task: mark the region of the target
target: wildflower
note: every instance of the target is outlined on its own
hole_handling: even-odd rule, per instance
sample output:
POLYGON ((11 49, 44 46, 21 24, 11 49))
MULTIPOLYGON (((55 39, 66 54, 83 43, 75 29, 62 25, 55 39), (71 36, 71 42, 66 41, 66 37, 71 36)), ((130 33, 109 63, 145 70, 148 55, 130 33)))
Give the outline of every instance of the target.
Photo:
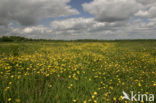
POLYGON ((11 75, 11 78, 15 77, 13 76, 15 75, 11 75))
POLYGON ((71 88, 73 85, 74 84, 70 84, 71 88))
POLYGON ((11 98, 8 98, 8 102, 12 101, 11 100, 11 98))
POLYGON ((94 103, 97 103, 96 99, 95 101, 94 99, 94 103))
POLYGON ((97 95, 97 92, 94 92, 94 95, 97 95))
POLYGON ((87 103, 86 99, 84 102, 83 100, 83 103, 87 103))
POLYGON ((138 85, 140 88, 142 86, 140 82, 139 81, 138 85))
POLYGON ((13 84, 11 83, 13 82, 9 82, 9 85, 13 84))
POLYGON ((122 85, 125 85, 124 81, 123 83, 122 81, 122 85))
POLYGON ((116 98, 114 96, 113 100, 116 101, 116 98))
POLYGON ((77 100, 74 99, 73 102, 75 103, 77 100))
POLYGON ((93 95, 92 98, 93 99, 96 97, 93 95))
POLYGON ((46 77, 50 76, 48 75, 50 74, 46 74, 46 77))
POLYGON ((49 85, 49 88, 53 87, 51 86, 53 85, 49 85))
POLYGON ((69 75, 68 78, 71 78, 71 75, 69 75))
POLYGON ((21 75, 19 75, 18 78, 19 80, 21 77, 21 75))
POLYGON ((20 99, 15 99, 15 102, 19 103, 20 101, 20 99))
POLYGON ((107 102, 111 100, 107 99, 106 99, 107 102))
POLYGON ((98 88, 99 91, 101 88, 98 88))
POLYGON ((119 100, 122 100, 123 98, 123 96, 121 96, 120 95, 119 100))
POLYGON ((3 90, 7 91, 10 87, 7 87, 3 90))
POLYGON ((113 90, 113 87, 111 85, 110 89, 113 90))
POLYGON ((27 68, 27 70, 30 70, 30 68, 27 68))
POLYGON ((87 101, 91 102, 93 100, 90 99, 87 101))
POLYGON ((80 71, 77 71, 77 74, 80 74, 80 71))

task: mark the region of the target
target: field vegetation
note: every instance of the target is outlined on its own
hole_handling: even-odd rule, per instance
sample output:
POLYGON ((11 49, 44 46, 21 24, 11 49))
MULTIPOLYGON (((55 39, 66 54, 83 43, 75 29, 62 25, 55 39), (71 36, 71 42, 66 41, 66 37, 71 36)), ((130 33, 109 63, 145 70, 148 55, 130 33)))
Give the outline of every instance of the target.
POLYGON ((136 41, 94 41, 87 42, 79 41, 56 41, 58 42, 48 41, 6 42, 0 42, 0 102, 3 103, 73 103, 71 102, 80 103, 133 103, 129 101, 122 100, 122 91, 129 93, 133 91, 137 93, 156 94, 156 41, 152 40, 144 40, 136 41))

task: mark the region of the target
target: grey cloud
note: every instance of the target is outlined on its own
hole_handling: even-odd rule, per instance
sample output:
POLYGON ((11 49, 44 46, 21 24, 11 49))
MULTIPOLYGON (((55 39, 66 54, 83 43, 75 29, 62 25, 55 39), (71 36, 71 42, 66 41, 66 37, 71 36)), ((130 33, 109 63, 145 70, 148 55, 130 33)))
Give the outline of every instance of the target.
POLYGON ((52 17, 64 16, 76 14, 79 12, 67 5, 70 0, 26 0, 28 1, 20 0, 0 0, 0 35, 9 35, 22 36, 30 38, 55 39, 94 39, 137 39, 141 38, 146 39, 156 39, 156 12, 156 5, 155 0, 149 0, 147 3, 147 0, 95 0, 89 3, 83 4, 83 8, 91 14, 95 16, 94 18, 71 18, 60 20, 56 20, 52 21, 48 28, 43 25, 33 25, 43 18, 52 17), (15 22, 21 24, 18 28, 12 26, 11 22, 15 22), (144 18, 148 19, 145 23, 144 18))
POLYGON ((156 2, 154 3, 144 7, 144 9, 138 11, 135 15, 135 16, 139 17, 148 18, 146 19, 155 18, 156 16, 156 2))
POLYGON ((96 20, 102 22, 107 22, 122 21, 126 20, 134 16, 134 12, 135 14, 139 9, 137 8, 141 8, 142 5, 138 3, 134 0, 95 0, 89 3, 86 3, 82 5, 84 10, 89 12, 90 14, 94 15, 96 20))
POLYGON ((84 10, 95 16, 95 20, 102 22, 110 22, 123 21, 127 21, 136 16, 139 17, 148 18, 152 18, 156 17, 156 1, 154 0, 93 0, 92 2, 88 3, 86 3, 82 5, 84 10))
POLYGON ((156 2, 155 0, 136 0, 136 1, 145 5, 151 4, 156 2))
POLYGON ((73 19, 56 20, 51 22, 51 27, 46 27, 42 25, 28 27, 12 28, 11 29, 9 33, 7 33, 7 35, 11 35, 13 34, 17 36, 22 36, 30 38, 34 38, 51 39, 64 39, 66 40, 75 39, 119 39, 156 39, 156 33, 155 35, 156 29, 156 19, 149 19, 149 21, 145 23, 141 19, 137 19, 132 22, 133 23, 123 22, 110 22, 112 23, 106 22, 98 22, 93 19, 95 18, 71 18, 73 19))
POLYGON ((68 0, 1 0, 0 3, 0 25, 7 25, 11 22, 16 22, 22 25, 26 25, 27 26, 32 25, 36 23, 40 20, 44 18, 50 17, 54 17, 65 16, 77 14, 80 13, 77 10, 73 9, 68 5, 66 4, 70 1, 68 0))
POLYGON ((0 36, 2 36, 6 34, 11 31, 9 27, 7 26, 0 25, 0 36))

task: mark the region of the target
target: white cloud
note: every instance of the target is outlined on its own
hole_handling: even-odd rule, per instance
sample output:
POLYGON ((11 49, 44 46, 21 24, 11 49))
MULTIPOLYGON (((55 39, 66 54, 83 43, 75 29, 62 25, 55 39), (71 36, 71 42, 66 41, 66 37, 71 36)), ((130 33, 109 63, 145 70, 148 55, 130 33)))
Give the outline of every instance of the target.
POLYGON ((138 11, 135 15, 135 16, 142 17, 146 17, 147 19, 154 18, 156 17, 156 1, 151 4, 146 3, 148 4, 146 5, 144 5, 143 8, 138 11))
POLYGON ((149 11, 150 17, 156 17, 156 4, 150 8, 149 11))
POLYGON ((86 3, 82 5, 84 9, 85 10, 89 12, 90 14, 94 15, 96 20, 99 21, 104 21, 108 22, 121 21, 126 20, 134 16, 134 13, 138 11, 138 7, 139 9, 142 5, 138 3, 134 0, 95 0, 89 3, 86 3))
POLYGON ((144 17, 148 17, 150 15, 148 11, 144 11, 140 10, 135 14, 135 16, 144 17))
POLYGON ((54 39, 112 39, 140 39, 138 38, 147 39, 156 39, 156 1, 152 0, 146 1, 148 0, 95 0, 89 3, 82 4, 83 8, 91 14, 96 16, 91 18, 69 18, 61 20, 53 20, 48 27, 43 25, 34 25, 35 23, 43 18, 50 17, 66 16, 76 14, 79 12, 77 10, 73 9, 66 4, 70 1, 68 0, 26 0, 28 1, 20 0, 0 0, 0 35, 9 35, 22 36, 30 38, 54 39), (13 27, 10 22, 17 22, 20 24, 19 27, 13 27), (27 26, 20 26, 25 25, 27 26))
POLYGON ((31 28, 26 28, 22 31, 25 33, 30 33, 34 30, 31 28))
POLYGON ((85 18, 70 18, 72 19, 60 20, 52 21, 51 25, 53 28, 54 29, 59 31, 60 30, 61 31, 73 29, 71 30, 80 30, 82 28, 86 28, 87 30, 88 26, 89 26, 93 24, 94 24, 93 18, 83 19, 85 18))
POLYGON ((121 22, 111 22, 113 23, 105 22, 99 22, 94 20, 94 18, 73 18, 69 19, 61 20, 56 20, 51 22, 51 27, 46 27, 42 25, 36 26, 26 27, 16 28, 12 28, 8 34, 8 35, 12 35, 13 34, 17 36, 21 36, 20 35, 30 38, 34 38, 53 39, 64 39, 68 40, 73 39, 133 39, 131 38, 136 39, 141 38, 152 39, 156 38, 156 33, 155 35, 156 29, 156 19, 149 19, 149 21, 145 23, 141 19, 137 19, 132 22, 133 23, 121 22))
POLYGON ((145 5, 151 4, 156 2, 155 0, 136 0, 136 1, 145 5))
POLYGON ((156 17, 156 0, 93 0, 92 2, 88 3, 86 3, 82 5, 84 10, 89 12, 90 14, 94 15, 96 20, 102 22, 109 22, 120 21, 129 20, 129 19, 134 17, 135 16, 142 17, 146 17, 151 18, 156 17))
POLYGON ((72 8, 68 5, 66 4, 71 0, 0 0, 0 25, 8 25, 9 23, 14 21, 22 25, 27 25, 25 26, 33 25, 39 21, 40 20, 44 18, 50 17, 54 17, 65 16, 77 14, 79 13, 78 11, 72 8))

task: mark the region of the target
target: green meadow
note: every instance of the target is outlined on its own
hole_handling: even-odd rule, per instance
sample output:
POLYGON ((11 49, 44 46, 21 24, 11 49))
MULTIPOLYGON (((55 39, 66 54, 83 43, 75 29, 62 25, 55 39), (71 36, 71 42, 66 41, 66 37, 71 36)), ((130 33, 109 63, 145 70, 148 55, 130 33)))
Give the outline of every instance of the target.
MULTIPOLYGON (((125 40, 121 41, 34 41, 12 42, 0 42, 0 103, 146 103, 146 98, 149 102, 148 103, 154 103, 153 101, 149 101, 150 99, 150 94, 156 95, 156 40, 125 40), (132 101, 123 99, 123 91, 129 94, 133 91, 134 93, 139 94, 145 94, 148 96, 139 101, 132 101)), ((135 97, 138 100, 138 96, 135 97)), ((156 97, 153 99, 156 101, 156 97)))

